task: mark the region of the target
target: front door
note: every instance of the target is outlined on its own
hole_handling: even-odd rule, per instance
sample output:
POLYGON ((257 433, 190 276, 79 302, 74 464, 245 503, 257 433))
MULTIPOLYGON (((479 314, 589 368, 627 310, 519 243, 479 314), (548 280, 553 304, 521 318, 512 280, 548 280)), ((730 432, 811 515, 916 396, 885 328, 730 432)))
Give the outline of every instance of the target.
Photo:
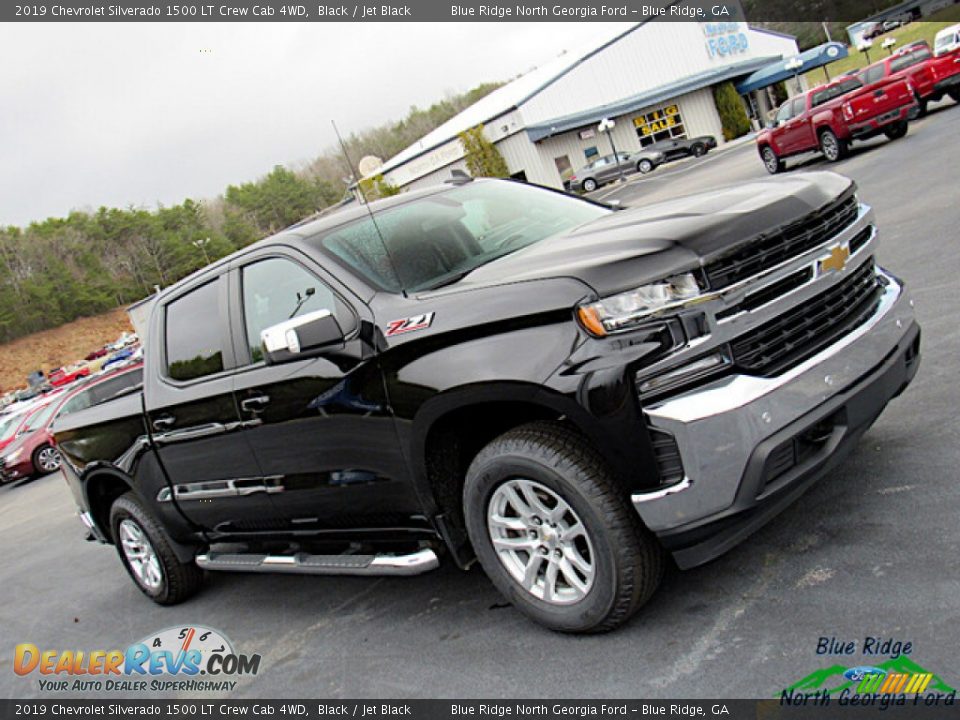
POLYGON ((168 483, 151 499, 163 511, 176 505, 193 522, 211 531, 238 532, 277 518, 269 499, 270 487, 265 483, 253 454, 242 435, 243 422, 234 399, 231 370, 234 363, 226 304, 227 279, 225 275, 200 282, 158 308, 153 319, 151 337, 163 340, 149 345, 152 390, 146 394, 146 414, 151 436, 168 483))
POLYGON ((419 512, 386 398, 379 366, 368 342, 360 338, 359 300, 350 304, 320 277, 323 271, 298 253, 274 249, 238 262, 231 280, 240 309, 234 329, 237 356, 249 363, 235 375, 235 390, 248 441, 264 475, 279 488, 270 498, 294 530, 333 531, 402 525, 419 512), (259 340, 261 332, 272 325, 318 310, 328 310, 337 318, 345 337, 343 344, 316 357, 273 365, 264 364, 259 340))

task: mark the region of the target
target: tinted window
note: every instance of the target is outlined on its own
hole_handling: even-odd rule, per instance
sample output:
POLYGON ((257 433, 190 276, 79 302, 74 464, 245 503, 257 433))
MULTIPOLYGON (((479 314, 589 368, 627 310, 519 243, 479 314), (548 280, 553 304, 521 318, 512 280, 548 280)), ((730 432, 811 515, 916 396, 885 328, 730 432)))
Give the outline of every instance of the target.
POLYGON ((252 359, 256 362, 262 359, 260 337, 263 330, 286 320, 324 309, 337 314, 335 294, 316 277, 293 261, 282 258, 270 258, 246 266, 242 272, 243 299, 246 333, 252 359))
POLYGON ((827 87, 813 94, 812 102, 812 106, 815 107, 855 90, 863 87, 863 83, 857 78, 848 78, 836 84, 827 87))
POLYGON ((931 51, 926 49, 922 49, 897 57, 890 61, 891 72, 895 73, 912 66, 920 63, 932 57, 931 51))
MULTIPOLYGON (((862 77, 864 84, 869 85, 879 81, 884 78, 884 68, 883 63, 867 69, 862 75, 862 77)), ((897 71, 892 69, 893 72, 897 71)))
POLYGON ((218 282, 213 281, 194 290, 172 302, 166 308, 166 347, 167 373, 169 377, 178 380, 190 380, 219 372, 224 369, 220 335, 218 292, 218 282))
POLYGON ((395 291, 401 288, 414 291, 440 286, 465 275, 475 268, 547 238, 610 213, 609 209, 566 195, 522 184, 502 181, 475 181, 462 186, 424 197, 378 213, 375 227, 371 219, 363 219, 312 240, 339 261, 380 287, 395 291))
POLYGON ((107 401, 142 383, 143 377, 143 368, 136 368, 110 377, 85 388, 65 403, 57 414, 58 418, 107 401))

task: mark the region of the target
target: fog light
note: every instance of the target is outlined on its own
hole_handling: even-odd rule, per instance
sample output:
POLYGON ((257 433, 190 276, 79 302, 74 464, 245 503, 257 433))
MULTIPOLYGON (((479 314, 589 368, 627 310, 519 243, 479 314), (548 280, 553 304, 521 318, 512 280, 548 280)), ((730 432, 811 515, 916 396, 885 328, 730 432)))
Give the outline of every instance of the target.
POLYGON ((723 351, 705 356, 686 364, 639 382, 639 390, 641 394, 648 394, 661 391, 671 387, 675 387, 709 375, 715 374, 731 364, 731 360, 723 351))

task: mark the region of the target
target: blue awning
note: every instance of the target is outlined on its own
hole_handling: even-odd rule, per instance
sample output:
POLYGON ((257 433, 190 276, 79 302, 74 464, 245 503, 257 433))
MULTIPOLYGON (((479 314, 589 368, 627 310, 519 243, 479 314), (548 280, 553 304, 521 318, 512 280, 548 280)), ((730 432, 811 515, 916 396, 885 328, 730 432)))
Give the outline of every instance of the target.
POLYGON ((666 84, 610 104, 592 108, 573 114, 529 125, 526 130, 531 141, 536 142, 548 137, 593 124, 606 117, 615 117, 713 85, 747 75, 760 67, 767 67, 777 56, 769 56, 762 58, 756 58, 702 72, 673 83, 666 84))
POLYGON ((784 66, 794 58, 787 58, 771 64, 758 70, 736 85, 737 92, 742 95, 748 92, 769 86, 810 70, 838 60, 848 56, 848 50, 845 44, 837 42, 829 42, 803 52, 797 56, 803 63, 801 67, 789 70, 784 66))

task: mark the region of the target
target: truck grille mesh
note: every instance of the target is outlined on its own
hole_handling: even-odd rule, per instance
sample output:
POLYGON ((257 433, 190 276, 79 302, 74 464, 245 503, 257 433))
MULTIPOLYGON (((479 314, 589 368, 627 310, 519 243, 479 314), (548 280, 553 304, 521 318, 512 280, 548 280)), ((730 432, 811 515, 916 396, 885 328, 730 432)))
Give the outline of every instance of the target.
POLYGON ((800 220, 760 237, 746 246, 707 264, 704 269, 711 289, 720 289, 762 272, 822 244, 855 221, 858 213, 858 202, 852 191, 848 195, 808 215, 800 220))
POLYGON ((872 257, 846 279, 806 302, 734 340, 731 345, 734 362, 741 370, 755 374, 772 375, 806 359, 865 321, 874 311, 879 301, 880 289, 872 257))

